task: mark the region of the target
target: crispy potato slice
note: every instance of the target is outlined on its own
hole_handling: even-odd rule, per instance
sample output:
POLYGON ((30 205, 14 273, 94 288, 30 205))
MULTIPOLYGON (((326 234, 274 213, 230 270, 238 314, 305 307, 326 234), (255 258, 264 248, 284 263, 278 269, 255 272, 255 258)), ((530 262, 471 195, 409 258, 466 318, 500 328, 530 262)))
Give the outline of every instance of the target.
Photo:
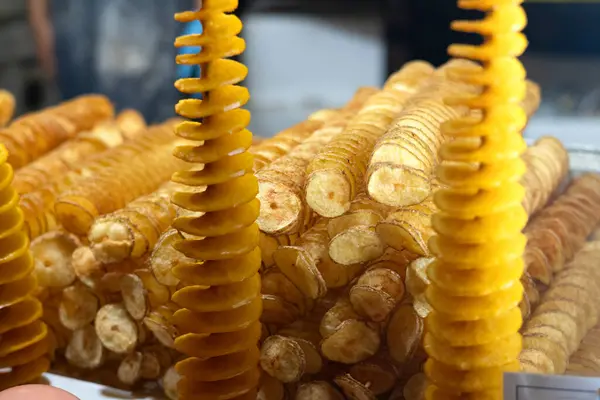
POLYGON ((353 364, 364 360, 376 354, 379 349, 381 341, 377 327, 369 325, 366 322, 353 319, 343 321, 332 333, 321 341, 321 353, 330 360, 347 364, 353 364))

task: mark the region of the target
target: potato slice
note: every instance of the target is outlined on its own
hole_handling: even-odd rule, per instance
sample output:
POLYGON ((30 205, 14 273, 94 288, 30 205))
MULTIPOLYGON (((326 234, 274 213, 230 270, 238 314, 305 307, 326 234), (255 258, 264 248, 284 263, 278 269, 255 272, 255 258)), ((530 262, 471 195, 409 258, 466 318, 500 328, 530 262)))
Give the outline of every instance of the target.
POLYGON ((130 352, 136 346, 138 339, 137 327, 134 321, 129 315, 123 304, 108 304, 99 309, 95 319, 95 326, 96 332, 102 343, 108 350, 121 354, 130 352))
POLYGON ((376 400, 377 398, 373 392, 369 388, 358 381, 348 374, 336 377, 334 381, 341 389, 347 399, 352 400, 376 400))
POLYGON ((381 341, 377 327, 372 326, 362 321, 351 319, 341 323, 333 333, 323 339, 321 343, 321 351, 324 356, 330 360, 347 364, 353 364, 364 360, 376 354, 379 349, 381 341))
POLYGON ((30 247, 34 260, 34 275, 41 286, 61 288, 70 285, 75 281, 76 277, 71 260, 72 253, 82 244, 76 236, 60 231, 50 232, 38 237, 32 241, 30 247))
POLYGON ((88 325, 80 329, 74 331, 65 351, 65 357, 70 364, 77 367, 87 369, 94 369, 100 366, 104 359, 104 348, 93 326, 92 325, 88 325))

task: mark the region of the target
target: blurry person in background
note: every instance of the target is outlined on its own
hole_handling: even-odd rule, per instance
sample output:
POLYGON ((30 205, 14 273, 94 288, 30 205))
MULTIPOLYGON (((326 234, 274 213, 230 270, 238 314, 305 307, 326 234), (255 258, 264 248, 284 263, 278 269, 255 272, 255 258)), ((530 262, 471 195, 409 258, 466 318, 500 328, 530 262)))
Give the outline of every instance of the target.
MULTIPOLYGON (((172 84, 179 74, 174 60, 176 50, 172 44, 184 27, 173 19, 174 13, 199 7, 202 0, 28 0, 29 20, 36 44, 38 61, 47 78, 56 81, 62 97, 66 99, 86 93, 96 92, 107 95, 119 109, 134 108, 142 112, 150 123, 172 117, 174 104, 180 96, 172 84)), ((199 24, 193 29, 189 33, 197 33, 199 24)))

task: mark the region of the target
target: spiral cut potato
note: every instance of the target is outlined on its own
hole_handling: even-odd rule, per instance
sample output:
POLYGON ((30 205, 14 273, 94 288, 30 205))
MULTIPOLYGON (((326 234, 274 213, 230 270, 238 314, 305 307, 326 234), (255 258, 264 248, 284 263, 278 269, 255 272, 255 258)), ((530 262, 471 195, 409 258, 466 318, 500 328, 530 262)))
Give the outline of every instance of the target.
POLYGON ((129 202, 140 196, 153 191, 184 163, 172 157, 170 149, 178 141, 166 139, 171 124, 165 124, 152 129, 156 132, 148 132, 138 140, 132 141, 116 148, 114 152, 100 156, 92 163, 83 167, 82 172, 58 197, 54 206, 57 219, 64 228, 73 233, 85 236, 97 216, 112 212, 123 207, 129 202))
POLYGON ((113 106, 106 97, 99 95, 85 95, 38 112, 24 115, 16 119, 7 127, 0 131, 0 142, 5 145, 9 153, 8 162, 16 169, 20 168, 43 155, 65 141, 73 138, 79 132, 89 130, 99 122, 112 118, 114 114, 113 106))
POLYGON ((350 203, 357 194, 364 177, 370 154, 377 139, 384 134, 388 126, 402 109, 409 96, 414 93, 433 71, 432 66, 424 62, 417 61, 408 63, 399 71, 389 78, 383 90, 370 98, 365 105, 347 125, 343 134, 328 143, 314 158, 308 166, 305 191, 307 203, 315 212, 324 217, 338 217, 350 208, 350 203))
POLYGON ((254 155, 254 170, 258 171, 277 159, 289 153, 294 148, 308 138, 323 125, 323 121, 319 119, 311 119, 310 116, 307 120, 285 129, 271 138, 266 139, 251 150, 254 155))
POLYGON ((554 274, 562 270, 566 264, 583 245, 586 239, 600 221, 600 176, 593 174, 586 174, 574 179, 566 191, 552 204, 538 213, 534 219, 529 223, 524 232, 528 240, 524 255, 526 271, 534 280, 546 285, 550 284, 554 274))
POLYGON ((477 93, 476 86, 448 80, 446 73, 454 68, 473 65, 465 60, 451 60, 438 69, 425 83, 419 92, 410 98, 405 108, 393 122, 385 134, 379 138, 372 152, 366 178, 368 193, 370 197, 383 204, 395 207, 415 205, 429 196, 432 190, 430 180, 439 161, 438 156, 439 149, 445 139, 441 132, 441 124, 451 119, 467 115, 470 110, 464 106, 450 106, 443 103, 443 96, 464 93, 477 93))
POLYGON ((529 321, 525 325, 523 331, 523 349, 519 357, 522 369, 526 372, 554 374, 564 374, 570 358, 578 349, 582 340, 590 330, 597 324, 600 307, 598 296, 600 289, 600 273, 598 269, 598 258, 600 254, 600 242, 589 242, 577 253, 575 257, 556 277, 544 295, 540 304, 529 321))
POLYGON ((482 34, 484 38, 482 46, 452 45, 449 49, 450 56, 474 59, 482 63, 483 67, 464 65, 449 71, 451 77, 466 84, 482 85, 484 89, 480 95, 456 95, 445 100, 449 104, 455 104, 481 111, 480 116, 470 116, 447 122, 442 127, 443 134, 452 139, 440 147, 441 163, 437 176, 448 189, 439 189, 434 198, 440 211, 433 216, 432 225, 437 234, 431 241, 432 252, 438 259, 427 269, 431 283, 427 289, 427 299, 433 311, 428 314, 424 347, 429 357, 424 369, 430 382, 426 395, 426 399, 502 399, 502 376, 505 371, 519 371, 518 357, 522 344, 519 328, 523 324, 519 304, 524 290, 520 282, 524 267, 522 256, 526 240, 521 231, 527 222, 527 215, 521 204, 524 196, 524 188, 518 183, 526 168, 520 157, 526 147, 521 134, 527 119, 521 104, 526 92, 525 71, 516 57, 522 54, 527 46, 527 40, 520 32, 526 24, 526 15, 520 4, 522 0, 460 0, 459 7, 487 12, 482 21, 456 21, 451 25, 455 30, 482 34))
POLYGON ((0 244, 2 271, 0 278, 1 291, 0 302, 1 309, 0 330, 2 337, 0 345, 0 367, 4 370, 0 374, 0 390, 30 382, 36 379, 49 369, 49 360, 47 356, 49 350, 48 331, 46 325, 41 321, 42 313, 42 304, 33 295, 37 286, 36 279, 32 276, 33 259, 28 247, 29 243, 26 234, 22 231, 23 223, 23 213, 18 207, 18 195, 11 185, 13 170, 7 162, 8 154, 6 148, 0 145, 0 197, 2 201, 0 208, 0 244))
MULTIPOLYGON (((55 207, 58 198, 71 190, 79 196, 77 199, 63 199, 68 202, 75 201, 74 205, 80 201, 80 196, 86 192, 95 196, 90 209, 82 210, 75 207, 75 218, 85 218, 80 221, 67 221, 76 234, 84 235, 98 213, 107 213, 122 207, 140 194, 145 194, 155 189, 163 182, 169 178, 169 174, 182 164, 177 162, 170 157, 172 144, 178 141, 172 136, 173 119, 162 124, 152 127, 136 138, 99 154, 69 173, 56 177, 37 190, 21 195, 20 205, 25 215, 25 227, 30 237, 34 238, 44 233, 55 229, 60 225, 55 207), (93 207, 101 205, 103 202, 101 210, 94 211, 93 207), (116 203, 109 206, 109 201, 116 203), (144 174, 150 175, 147 179, 144 174)), ((73 211, 69 202, 62 210, 66 215, 73 211)))
POLYGON ((7 125, 12 118, 14 114, 16 103, 14 96, 9 91, 5 90, 0 90, 0 127, 7 125))
POLYGON ((522 184, 526 190, 523 205, 529 215, 533 215, 545 206, 567 176, 569 169, 569 156, 567 151, 561 143, 556 138, 545 136, 537 140, 533 145, 528 147, 522 158, 527 166, 526 172, 521 180, 522 184))
POLYGON ((539 85, 531 80, 526 80, 526 93, 525 97, 522 102, 523 108, 528 118, 532 117, 536 113, 539 108, 541 101, 541 89, 539 85))
POLYGON ((304 188, 307 166, 323 147, 344 133, 345 128, 350 120, 354 115, 378 89, 372 88, 360 88, 344 109, 324 120, 324 125, 287 154, 272 163, 257 174, 259 185, 259 193, 258 198, 261 203, 261 212, 257 222, 260 230, 270 235, 289 234, 300 234, 313 224, 316 217, 306 203, 304 195, 304 188))
POLYGON ((174 183, 167 183, 156 191, 135 200, 123 208, 96 219, 89 230, 88 239, 95 258, 102 263, 112 263, 122 261, 128 258, 140 258, 153 250, 162 233, 169 228, 177 212, 175 208, 170 202, 170 197, 177 187, 174 183))
POLYGON ((134 138, 141 132, 148 128, 145 120, 142 114, 137 111, 133 109, 125 109, 118 114, 115 119, 115 123, 118 129, 123 135, 124 139, 129 140, 134 138))
POLYGON ((242 54, 245 42, 237 36, 243 27, 241 22, 235 15, 225 14, 236 10, 237 0, 204 1, 199 11, 175 14, 176 21, 185 23, 198 20, 205 26, 203 34, 183 36, 176 39, 175 46, 202 46, 198 54, 178 55, 177 63, 202 66, 202 78, 180 79, 175 86, 184 93, 203 93, 203 100, 192 99, 180 101, 175 108, 178 114, 197 121, 182 122, 176 130, 177 135, 196 142, 194 146, 180 146, 175 151, 176 156, 188 162, 202 164, 203 168, 195 171, 185 170, 174 175, 172 181, 188 186, 190 191, 177 191, 172 198, 173 203, 193 214, 178 217, 172 225, 186 237, 175 243, 175 248, 191 259, 190 263, 173 268, 174 275, 181 279, 181 287, 171 298, 181 308, 173 316, 173 321, 180 334, 175 341, 175 349, 189 357, 175 365, 182 377, 178 385, 179 399, 256 399, 260 375, 258 342, 262 330, 259 320, 262 309, 259 269, 262 263, 258 246, 259 230, 255 222, 259 215, 258 185, 253 173, 253 157, 247 150, 252 144, 252 135, 246 128, 250 120, 250 113, 240 108, 248 102, 249 94, 245 88, 236 85, 247 76, 246 66, 225 58, 242 54))
POLYGON ((115 147, 123 143, 124 136, 114 123, 102 123, 95 126, 91 131, 81 133, 74 138, 62 144, 52 151, 20 169, 15 173, 14 186, 18 193, 23 194, 37 190, 48 182, 78 168, 80 164, 89 157, 115 147))
POLYGON ((385 245, 375 230, 376 225, 387 216, 391 209, 369 198, 365 191, 361 191, 352 201, 348 212, 341 216, 331 219, 328 224, 327 228, 330 239, 329 246, 329 255, 333 261, 345 265, 371 261, 382 255, 385 249, 385 245))
POLYGON ((307 298, 316 299, 324 296, 329 288, 344 287, 361 272, 363 267, 359 264, 347 266, 336 263, 329 257, 327 242, 328 236, 327 230, 328 220, 322 218, 310 229, 303 234, 293 246, 280 246, 273 254, 274 261, 277 266, 307 298))
POLYGON ((567 375, 598 377, 600 376, 600 347, 598 344, 598 337, 600 337, 600 326, 597 325, 589 331, 582 341, 578 349, 569 359, 566 371, 567 375))

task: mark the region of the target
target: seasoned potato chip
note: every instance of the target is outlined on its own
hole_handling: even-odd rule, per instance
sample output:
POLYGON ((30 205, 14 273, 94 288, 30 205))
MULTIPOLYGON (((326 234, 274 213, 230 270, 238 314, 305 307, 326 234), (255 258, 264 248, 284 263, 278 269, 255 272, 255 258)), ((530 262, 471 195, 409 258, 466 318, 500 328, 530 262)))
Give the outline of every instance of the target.
POLYGON ((80 246, 80 241, 76 236, 60 231, 50 232, 38 237, 32 241, 30 246, 34 259, 34 274, 40 286, 48 287, 65 287, 71 284, 75 281, 76 277, 71 260, 72 253, 80 246))
POLYGON ((107 349, 116 353, 128 353, 134 348, 138 340, 138 336, 137 327, 134 321, 129 315, 123 304, 108 304, 99 309, 95 319, 95 326, 96 332, 102 343, 107 349))
POLYGON ((146 290, 141 279, 137 275, 131 274, 126 274, 122 276, 120 281, 121 293, 123 299, 123 303, 129 313, 135 320, 139 320, 143 319, 147 312, 146 290))
POLYGON ((88 324, 80 329, 75 330, 65 350, 65 357, 70 364, 77 367, 87 369, 94 369, 100 366, 104 359, 104 349, 102 343, 97 335, 93 326, 88 324))
POLYGON ((410 362, 420 345, 424 329, 424 325, 423 321, 415 311, 413 307, 409 304, 402 304, 393 313, 388 324, 386 336, 388 349, 391 357, 399 364, 404 364, 410 362))
POLYGON ((93 294, 89 288, 81 284, 76 284, 66 288, 62 292, 62 299, 59 306, 59 315, 61 323, 67 328, 71 330, 75 330, 80 329, 93 322, 98 311, 99 305, 98 298, 93 294))
POLYGON ((379 349, 381 341, 377 327, 372 326, 362 321, 352 319, 342 322, 329 336, 325 337, 321 343, 321 351, 324 356, 330 360, 347 364, 353 364, 364 360, 376 354, 379 349))
POLYGON ((134 352, 127 355, 121 362, 118 368, 117 373, 119 380, 123 383, 127 385, 134 385, 142 377, 141 375, 143 356, 141 352, 134 352))
POLYGON ((366 386, 352 377, 351 375, 347 374, 345 375, 336 377, 334 381, 341 389, 347 399, 352 400, 376 400, 377 398, 373 392, 366 386))
POLYGON ((297 400, 344 400, 344 396, 331 385, 327 382, 323 381, 315 381, 311 382, 305 383, 298 387, 295 398, 297 400))
POLYGON ((349 373, 353 378, 361 383, 377 396, 389 392, 394 386, 398 378, 398 372, 392 362, 385 354, 379 353, 379 354, 369 359, 354 365, 350 368, 349 373))

